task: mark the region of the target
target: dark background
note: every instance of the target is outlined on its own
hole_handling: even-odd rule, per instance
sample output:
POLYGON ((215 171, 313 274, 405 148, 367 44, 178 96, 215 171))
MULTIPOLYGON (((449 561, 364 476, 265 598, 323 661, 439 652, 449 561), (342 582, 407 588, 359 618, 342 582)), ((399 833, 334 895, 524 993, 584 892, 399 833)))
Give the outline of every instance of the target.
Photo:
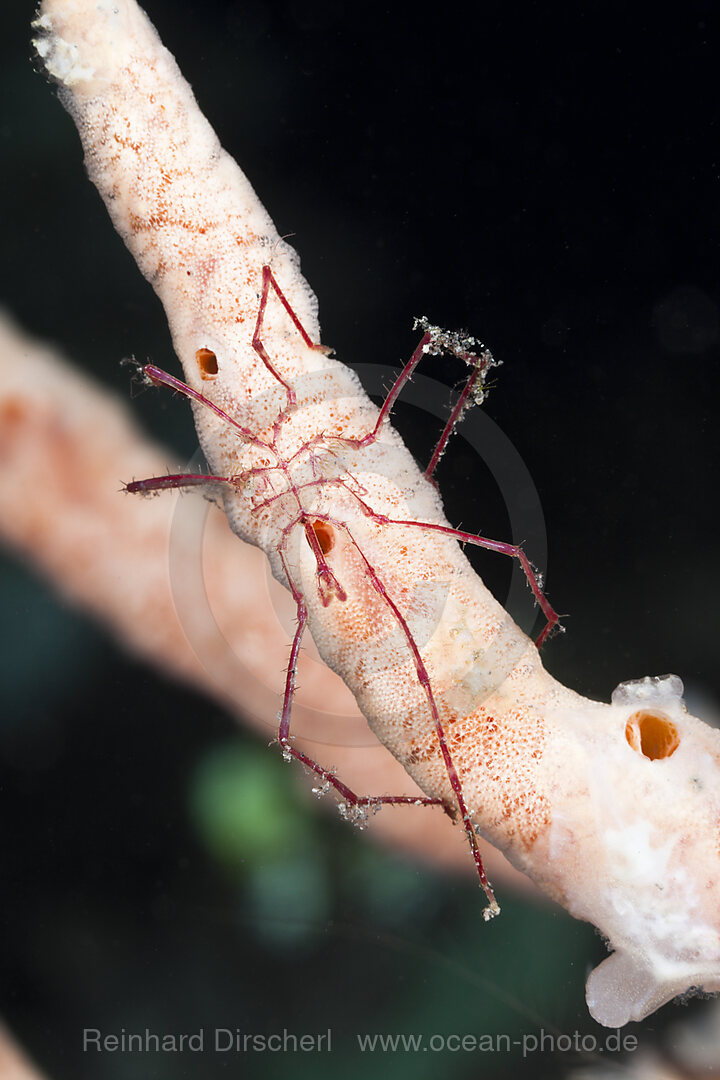
MULTIPOLYGON (((689 703, 706 718, 717 713, 716 412, 720 334, 718 84, 720 33, 714 4, 592 4, 446 5, 432 15, 407 7, 302 2, 274 4, 152 1, 147 8, 223 142, 250 178, 282 234, 291 233, 319 302, 323 337, 347 363, 399 364, 413 349, 412 316, 419 314, 482 337, 504 363, 486 409, 511 440, 532 473, 547 521, 549 596, 567 618, 567 633, 549 644, 545 662, 554 674, 583 693, 607 699, 619 680, 670 671, 685 679, 689 703)), ((193 1077, 240 1072, 250 1076, 362 1076, 379 1067, 393 1077, 565 1075, 571 1056, 400 1054, 362 1058, 353 1047, 355 1031, 497 1032, 598 1030, 586 1014, 582 989, 587 970, 604 952, 593 932, 557 912, 506 898, 503 919, 486 928, 472 878, 452 880, 392 857, 306 802, 303 783, 213 706, 121 655, 101 631, 59 604, 30 569, 9 555, 2 565, 0 776, 3 922, 0 932, 0 1007, 11 1027, 53 1077, 193 1077), (204 1024, 254 1032, 335 1030, 332 1055, 83 1056, 81 1029, 191 1031, 204 1024)), ((30 62, 31 3, 12 0, 0 12, 4 304, 28 327, 127 397, 128 375, 117 362, 130 353, 174 369, 164 315, 112 228, 84 173, 75 128, 30 62)), ((466 443, 459 438, 438 472, 450 519, 493 536, 509 535, 502 495, 466 443)), ((149 428, 190 457, 197 442, 183 404, 145 394, 135 406, 149 428)), ((681 1014, 673 1005, 634 1030, 649 1044, 677 1045, 669 1025, 707 1008, 697 1002, 681 1014)), ((427 457, 438 424, 407 407, 398 422, 418 456, 427 457)), ((509 569, 489 556, 477 565, 500 596, 507 587, 509 569)))

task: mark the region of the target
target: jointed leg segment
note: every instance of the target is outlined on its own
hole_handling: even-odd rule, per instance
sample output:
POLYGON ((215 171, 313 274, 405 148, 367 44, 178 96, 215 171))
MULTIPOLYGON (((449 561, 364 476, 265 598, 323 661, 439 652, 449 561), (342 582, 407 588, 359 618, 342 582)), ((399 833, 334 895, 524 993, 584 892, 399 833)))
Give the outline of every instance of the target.
POLYGON ((430 710, 437 739, 465 832, 470 845, 480 882, 489 902, 483 914, 487 921, 501 911, 485 872, 474 828, 458 774, 450 753, 428 673, 407 621, 388 592, 378 574, 345 524, 327 516, 318 515, 318 520, 323 520, 346 534, 364 565, 367 576, 375 590, 390 610, 402 631, 413 659, 417 677, 425 694, 430 710))
POLYGON ((185 473, 181 474, 171 474, 128 482, 123 489, 130 494, 150 494, 164 490, 177 489, 184 489, 192 487, 212 486, 233 483, 231 478, 199 473, 185 473))
POLYGON ((542 589, 539 577, 523 550, 520 546, 483 537, 450 527, 427 522, 384 518, 383 523, 388 525, 411 526, 428 531, 435 531, 454 538, 463 544, 467 543, 504 554, 518 559, 530 588, 546 619, 546 623, 535 641, 536 647, 540 649, 554 629, 559 626, 559 616, 548 601, 542 589))
POLYGON ((304 599, 293 583, 283 557, 288 582, 297 606, 297 626, 292 645, 286 676, 285 691, 278 735, 278 742, 287 761, 294 757, 301 762, 324 782, 336 790, 346 803, 346 816, 356 816, 348 812, 348 807, 358 815, 360 811, 385 805, 412 805, 416 806, 443 805, 442 800, 438 798, 407 796, 359 796, 335 776, 333 772, 323 767, 292 745, 290 733, 290 721, 293 696, 295 688, 297 664, 302 637, 307 625, 307 609, 304 599))
POLYGON ((270 267, 266 264, 262 269, 262 289, 256 322, 252 340, 252 345, 268 370, 285 390, 287 394, 287 410, 292 409, 296 403, 296 395, 294 387, 282 377, 270 358, 262 340, 262 330, 271 287, 307 347, 323 353, 327 353, 333 351, 318 343, 314 343, 308 334, 279 285, 270 267))

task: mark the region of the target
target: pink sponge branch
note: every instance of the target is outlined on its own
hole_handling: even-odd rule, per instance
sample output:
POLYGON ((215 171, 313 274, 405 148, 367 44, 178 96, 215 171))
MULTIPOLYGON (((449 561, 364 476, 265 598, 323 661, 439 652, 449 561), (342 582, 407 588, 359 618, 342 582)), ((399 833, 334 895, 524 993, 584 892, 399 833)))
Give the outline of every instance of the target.
POLYGON ((0 1022, 0 1076, 5 1080, 45 1080, 45 1074, 40 1072, 16 1043, 8 1030, 0 1022))

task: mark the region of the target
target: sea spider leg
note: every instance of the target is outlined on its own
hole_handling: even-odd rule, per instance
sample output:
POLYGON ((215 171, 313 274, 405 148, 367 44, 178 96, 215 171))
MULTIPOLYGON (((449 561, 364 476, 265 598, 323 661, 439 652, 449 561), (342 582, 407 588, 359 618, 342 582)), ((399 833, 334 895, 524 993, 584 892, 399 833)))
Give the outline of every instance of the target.
POLYGON ((297 607, 297 628, 293 639, 286 676, 284 697, 277 740, 286 761, 295 758, 317 775, 322 780, 325 790, 333 787, 345 801, 339 806, 344 817, 354 819, 356 823, 362 825, 362 811, 367 808, 378 808, 382 805, 406 805, 419 806, 444 805, 440 798, 408 796, 359 796, 335 776, 334 772, 325 768, 292 745, 290 731, 291 712, 296 683, 297 664, 301 642, 308 620, 307 606, 301 593, 292 580, 284 555, 281 550, 280 555, 285 571, 288 583, 297 607))
POLYGON ((367 446, 375 440, 384 423, 389 420, 390 414, 397 398, 406 382, 410 380, 413 372, 428 349, 431 341, 431 334, 427 331, 421 339, 409 360, 405 365, 396 379, 386 397, 381 408, 374 427, 368 434, 357 440, 352 439, 347 441, 360 447, 367 446))
POLYGON ((273 287, 281 302, 301 334, 306 344, 311 345, 310 340, 278 285, 268 265, 262 269, 262 292, 252 340, 252 346, 260 357, 267 369, 284 389, 287 395, 287 410, 291 409, 296 404, 296 394, 294 389, 280 374, 272 362, 265 348, 261 338, 261 332, 268 300, 270 287, 273 287))
POLYGON ((469 364, 472 370, 444 428, 425 471, 425 476, 431 480, 440 460, 445 451, 448 442, 455 428, 462 418, 472 396, 473 403, 481 403, 484 398, 485 392, 483 388, 484 376, 489 367, 497 364, 489 350, 484 350, 479 357, 472 353, 463 353, 461 357, 469 364))
POLYGON ((421 327, 425 332, 409 360, 398 375, 383 403, 373 429, 360 439, 342 439, 342 441, 359 448, 369 445, 376 439, 383 424, 388 420, 393 407, 404 386, 410 379, 423 356, 427 353, 439 354, 447 351, 463 360, 472 370, 445 426, 425 472, 426 478, 431 479, 435 469, 445 450, 451 434, 467 408, 471 395, 475 403, 481 403, 485 396, 484 379, 488 368, 499 365, 489 350, 483 349, 479 356, 469 350, 476 343, 474 338, 467 335, 445 331, 431 324, 425 317, 415 320, 415 327, 421 327))
POLYGON ((500 909, 485 872, 475 830, 465 798, 459 776, 450 752, 428 673, 407 621, 385 587, 376 570, 367 558, 346 524, 327 515, 317 514, 315 518, 343 531, 347 536, 364 564, 366 573, 372 586, 390 610, 405 638, 412 657, 418 679, 428 702, 436 735, 447 773, 458 807, 465 832, 469 842, 481 886, 489 902, 483 914, 486 921, 498 914, 500 909))
POLYGON ((400 525, 419 527, 426 530, 439 532, 454 538, 462 543, 467 543, 504 554, 518 559, 534 596, 546 619, 546 624, 538 636, 535 643, 538 649, 540 649, 554 629, 563 630, 559 622, 560 618, 547 599, 541 587, 541 580, 526 555, 521 546, 486 538, 447 526, 425 522, 395 520, 387 518, 386 523, 400 525))
MULTIPOLYGON (((318 586, 323 606, 327 607, 335 597, 342 602, 347 599, 347 595, 327 563, 324 552, 312 520, 306 519, 303 514, 303 526, 308 543, 316 559, 318 578, 318 586)), ((286 537, 290 529, 298 522, 293 522, 285 531, 286 537)))
POLYGON ((130 482, 123 487, 126 492, 132 494, 151 494, 164 490, 210 485, 215 485, 235 482, 234 478, 195 473, 184 473, 182 474, 171 474, 130 482))
POLYGON ((272 288, 307 347, 326 354, 333 351, 320 344, 312 341, 278 283, 269 265, 264 265, 262 269, 262 292, 252 340, 252 346, 260 357, 267 369, 286 391, 287 397, 287 406, 276 422, 276 428, 282 423, 285 413, 296 405, 296 393, 294 387, 282 377, 270 358, 263 343, 261 334, 271 287, 272 288))
POLYGON ((494 540, 443 525, 420 521, 392 519, 377 514, 364 504, 366 510, 372 518, 385 525, 410 526, 451 536, 462 544, 466 543, 513 557, 519 561, 531 590, 546 619, 546 623, 535 641, 536 648, 540 649, 554 630, 561 630, 560 617, 549 602, 542 589, 540 576, 534 568, 521 546, 494 540))
MULTIPOLYGON (((339 484, 356 499, 365 515, 381 525, 410 526, 430 531, 436 531, 452 537, 462 543, 467 543, 504 554, 518 559, 532 592, 546 619, 546 624, 538 636, 535 643, 540 649, 554 629, 561 630, 560 617, 555 611, 544 594, 540 576, 530 562, 521 546, 494 540, 459 530, 452 527, 430 522, 390 518, 374 510, 346 481, 328 479, 301 486, 307 487, 323 484, 339 484)), ((271 502, 272 498, 265 501, 271 502)))
MULTIPOLYGON (((326 347, 313 342, 280 287, 269 265, 264 265, 262 272, 262 291, 252 344, 258 354, 267 368, 285 389, 288 395, 288 409, 295 405, 296 399, 295 391, 281 376, 268 356, 261 339, 261 329, 267 305, 270 288, 272 288, 307 346, 317 351, 328 352, 326 347)), ((341 442, 360 448, 369 445, 374 441, 389 416, 396 398, 429 347, 433 337, 430 327, 423 337, 393 385, 384 402, 373 429, 367 434, 359 439, 339 437, 341 442)), ((281 423, 284 417, 282 413, 275 425, 281 423)))
POLYGON ((141 372, 150 383, 157 386, 165 386, 180 393, 191 400, 200 403, 225 422, 244 439, 254 445, 268 449, 268 444, 261 440, 248 429, 241 425, 223 410, 202 394, 175 377, 152 365, 145 365, 140 368, 141 372))
MULTIPOLYGON (((345 479, 327 479, 312 481, 299 486, 298 491, 307 488, 334 485, 340 486, 355 498, 366 516, 382 525, 409 526, 420 528, 429 531, 436 531, 452 537, 462 543, 467 543, 516 558, 521 566, 529 586, 546 619, 546 623, 535 641, 537 648, 541 648, 550 635, 556 630, 563 631, 559 616, 543 592, 541 576, 531 563, 521 546, 484 537, 451 527, 429 522, 401 519, 393 519, 375 511, 345 479)), ((262 509, 282 496, 274 495, 260 503, 255 509, 262 509)))

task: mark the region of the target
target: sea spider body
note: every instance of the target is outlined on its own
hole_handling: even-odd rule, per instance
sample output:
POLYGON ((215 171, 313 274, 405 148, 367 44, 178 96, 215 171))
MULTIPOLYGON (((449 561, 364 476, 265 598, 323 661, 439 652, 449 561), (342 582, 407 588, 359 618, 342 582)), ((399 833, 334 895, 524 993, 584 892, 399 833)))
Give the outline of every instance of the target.
MULTIPOLYGON (((467 385, 431 459, 431 468, 440 456, 472 390, 476 396, 493 361, 490 353, 470 354, 467 340, 424 323, 425 334, 379 411, 351 393, 331 396, 330 406, 317 392, 313 378, 286 379, 264 342, 269 297, 276 296, 307 351, 327 361, 326 350, 312 342, 267 264, 252 339, 261 377, 268 374, 285 397, 272 421, 259 430, 251 425, 261 403, 250 398, 245 409, 231 400, 205 386, 221 376, 226 360, 204 345, 194 353, 203 390, 197 390, 150 365, 143 369, 148 382, 176 389, 192 400, 198 428, 215 471, 210 476, 182 475, 132 482, 127 490, 137 492, 204 484, 220 489, 230 524, 238 534, 265 548, 276 576, 292 591, 298 610, 298 628, 292 649, 278 739, 285 755, 297 757, 343 796, 342 810, 401 803, 440 804, 463 824, 488 900, 488 917, 499 910, 483 869, 470 810, 445 732, 442 706, 433 687, 450 681, 444 647, 435 659, 430 648, 435 637, 444 644, 452 577, 466 561, 456 545, 459 538, 520 556, 531 586, 554 622, 558 619, 545 599, 523 553, 509 546, 454 531, 443 519, 438 496, 427 475, 423 476, 388 422, 392 405, 425 353, 451 348, 471 367, 467 385), (372 722, 378 711, 391 722, 375 726, 380 738, 393 740, 393 751, 413 774, 439 773, 425 798, 392 795, 356 796, 330 771, 296 750, 290 742, 290 718, 298 648, 308 625, 329 662, 347 679, 372 722), (422 576, 414 571, 419 554, 433 569, 422 576), (318 431, 317 408, 331 421, 318 431), (330 635, 324 610, 334 604, 330 635), (430 676, 437 667, 437 684, 430 676)), ((478 581, 483 596, 484 637, 489 648, 510 620, 478 581)), ((488 693, 509 673, 501 664, 472 679, 471 694, 488 693)), ((463 615, 450 637, 464 633, 475 642, 475 672, 483 667, 484 653, 463 615)), ((457 680, 444 695, 456 707, 463 680, 457 680)), ((333 370, 319 374, 333 382, 333 370)))

